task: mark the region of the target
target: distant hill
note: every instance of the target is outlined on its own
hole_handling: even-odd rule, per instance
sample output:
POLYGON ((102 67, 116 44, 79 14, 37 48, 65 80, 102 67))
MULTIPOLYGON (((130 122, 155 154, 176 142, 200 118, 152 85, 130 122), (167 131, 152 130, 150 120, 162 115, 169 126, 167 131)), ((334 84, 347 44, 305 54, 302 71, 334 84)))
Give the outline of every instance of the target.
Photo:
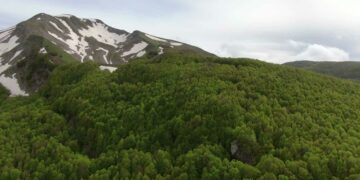
POLYGON ((293 62, 289 62, 284 64, 285 65, 304 69, 312 71, 329 75, 334 76, 339 78, 348 79, 360 82, 360 62, 351 61, 339 62, 334 62, 324 61, 320 62, 310 61, 297 61, 293 62))

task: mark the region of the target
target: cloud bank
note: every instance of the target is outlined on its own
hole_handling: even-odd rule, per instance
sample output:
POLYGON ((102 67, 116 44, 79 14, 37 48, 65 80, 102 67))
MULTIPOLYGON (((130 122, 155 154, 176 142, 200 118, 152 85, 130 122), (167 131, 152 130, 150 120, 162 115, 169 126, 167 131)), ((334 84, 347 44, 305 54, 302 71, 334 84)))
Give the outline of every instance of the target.
POLYGON ((349 60, 349 54, 343 50, 336 48, 332 47, 328 47, 316 44, 312 44, 314 45, 309 45, 305 50, 294 57, 294 60, 306 60, 325 61, 345 61, 349 60))

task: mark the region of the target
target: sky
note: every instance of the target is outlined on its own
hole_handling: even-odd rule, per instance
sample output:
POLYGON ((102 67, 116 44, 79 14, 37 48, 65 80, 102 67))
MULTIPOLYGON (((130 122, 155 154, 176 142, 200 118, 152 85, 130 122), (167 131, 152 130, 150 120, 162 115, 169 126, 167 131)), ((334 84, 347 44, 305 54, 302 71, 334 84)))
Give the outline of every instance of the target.
POLYGON ((0 0, 0 29, 7 28, 27 19, 38 13, 45 13, 53 15, 70 14, 84 18, 94 18, 101 19, 110 26, 128 31, 138 30, 161 37, 180 41, 197 46, 222 57, 248 57, 274 63, 281 63, 298 60, 331 61, 353 61, 360 60, 360 1, 356 0, 150 0, 10 0, 0 0))

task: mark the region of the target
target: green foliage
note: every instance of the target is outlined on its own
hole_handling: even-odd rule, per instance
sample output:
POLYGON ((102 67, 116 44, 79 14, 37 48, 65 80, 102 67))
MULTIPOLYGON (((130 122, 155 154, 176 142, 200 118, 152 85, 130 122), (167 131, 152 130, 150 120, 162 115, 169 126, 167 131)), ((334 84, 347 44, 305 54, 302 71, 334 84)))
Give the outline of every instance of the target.
POLYGON ((119 67, 114 73, 99 70, 95 63, 75 63, 65 64, 55 68, 49 82, 36 94, 30 97, 5 98, 0 106, 0 178, 9 179, 203 179, 358 179, 360 172, 360 134, 358 130, 360 126, 360 85, 304 71, 247 59, 225 59, 185 55, 165 54, 154 59, 140 59, 119 67))
POLYGON ((10 94, 8 90, 0 84, 0 105, 9 95, 10 94))

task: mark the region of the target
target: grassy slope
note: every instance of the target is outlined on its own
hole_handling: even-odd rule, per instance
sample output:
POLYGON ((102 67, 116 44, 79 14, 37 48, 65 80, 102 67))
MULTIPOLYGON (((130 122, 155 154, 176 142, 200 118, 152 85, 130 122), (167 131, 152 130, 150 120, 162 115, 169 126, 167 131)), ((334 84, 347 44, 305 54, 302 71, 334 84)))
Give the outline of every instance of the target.
POLYGON ((2 177, 13 176, 35 178, 101 178, 134 178, 197 179, 201 178, 226 179, 256 178, 273 179, 297 178, 302 179, 358 178, 360 173, 360 150, 358 146, 360 142, 360 110, 360 85, 349 81, 345 81, 301 70, 244 59, 227 59, 166 55, 152 60, 139 60, 120 67, 115 73, 104 72, 99 70, 95 63, 71 64, 58 67, 49 82, 38 95, 27 98, 10 99, 0 107, 0 142, 5 145, 0 148, 2 177), (232 144, 239 149, 235 154, 230 153, 232 144))

